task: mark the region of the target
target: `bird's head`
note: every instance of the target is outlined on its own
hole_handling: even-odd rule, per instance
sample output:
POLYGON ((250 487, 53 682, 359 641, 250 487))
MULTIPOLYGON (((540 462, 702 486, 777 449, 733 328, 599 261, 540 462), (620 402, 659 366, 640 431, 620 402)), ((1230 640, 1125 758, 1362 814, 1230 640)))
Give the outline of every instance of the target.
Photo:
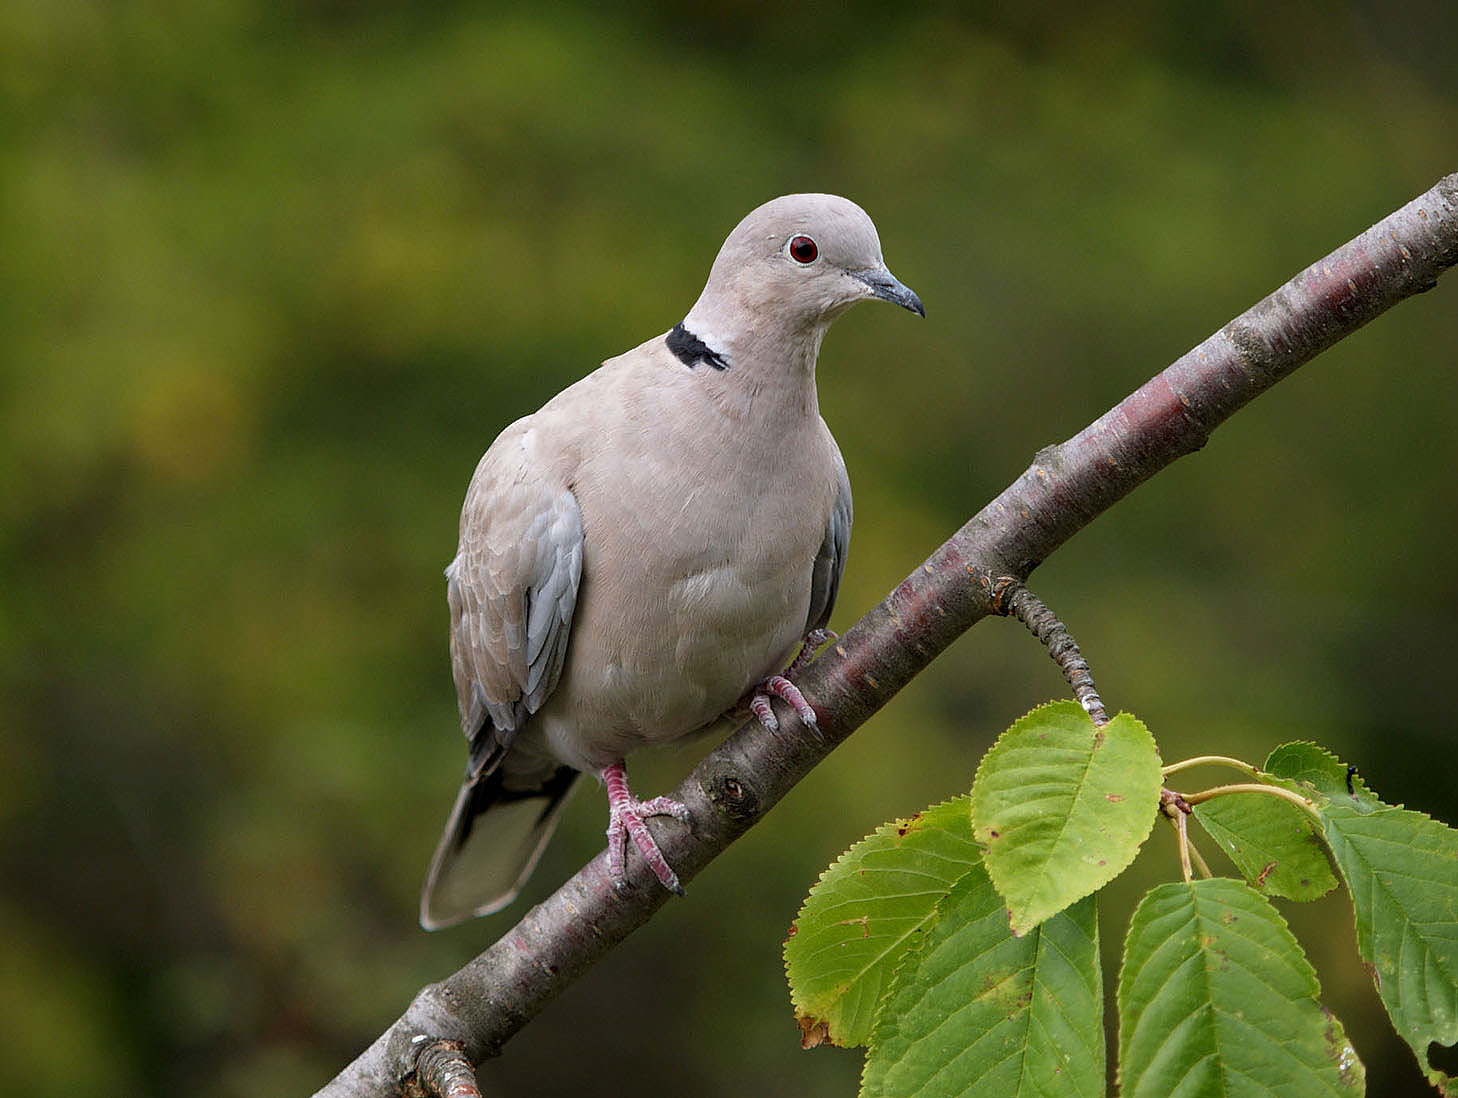
POLYGON ((715 260, 703 292, 683 324, 710 345, 730 347, 753 330, 777 325, 787 332, 813 332, 815 345, 831 321, 851 305, 870 298, 893 302, 923 317, 926 313, 918 296, 888 271, 874 224, 859 206, 844 198, 826 194, 794 194, 773 199, 750 212, 727 237, 715 260))

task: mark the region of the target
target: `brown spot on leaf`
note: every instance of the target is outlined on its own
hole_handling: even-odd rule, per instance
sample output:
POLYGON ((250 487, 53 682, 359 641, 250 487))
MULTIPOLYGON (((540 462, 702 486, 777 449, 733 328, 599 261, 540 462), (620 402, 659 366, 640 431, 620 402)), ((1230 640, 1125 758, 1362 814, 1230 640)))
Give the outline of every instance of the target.
POLYGON ((911 831, 919 827, 922 817, 922 813, 916 813, 911 817, 898 823, 896 830, 898 836, 903 838, 911 831))
POLYGON ((830 1038, 827 1023, 823 1020, 797 1014, 796 1021, 801 1033, 801 1049, 811 1049, 825 1043, 834 1043, 830 1038))
POLYGON ((862 929, 862 939, 869 938, 869 918, 863 915, 856 918, 838 921, 835 925, 852 925, 859 924, 862 929))

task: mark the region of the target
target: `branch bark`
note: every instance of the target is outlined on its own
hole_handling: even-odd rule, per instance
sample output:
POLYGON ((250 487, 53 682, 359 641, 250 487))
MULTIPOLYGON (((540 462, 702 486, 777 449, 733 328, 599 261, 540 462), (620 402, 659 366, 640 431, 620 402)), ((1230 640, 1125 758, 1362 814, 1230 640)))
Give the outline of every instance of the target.
MULTIPOLYGON (((657 841, 684 881, 690 880, 964 631, 991 612, 1003 581, 1025 579, 1039 563, 1098 515, 1172 461, 1201 447, 1214 428, 1255 397, 1330 346, 1405 298, 1433 287, 1441 273, 1458 262, 1458 174, 1454 174, 1300 274, 1187 353, 1077 435, 1039 453, 1021 476, 966 524, 805 671, 798 683, 817 711, 821 735, 807 734, 791 712, 781 715, 782 733, 771 736, 750 721, 704 759, 671 795, 691 808, 691 825, 654 821, 657 841)), ((630 888, 618 893, 610 882, 604 851, 483 953, 453 975, 420 991, 403 1016, 318 1094, 323 1098, 396 1095, 417 1070, 415 1051, 430 1040, 458 1041, 473 1063, 493 1055, 546 1004, 654 913, 669 897, 638 859, 629 863, 630 888)))

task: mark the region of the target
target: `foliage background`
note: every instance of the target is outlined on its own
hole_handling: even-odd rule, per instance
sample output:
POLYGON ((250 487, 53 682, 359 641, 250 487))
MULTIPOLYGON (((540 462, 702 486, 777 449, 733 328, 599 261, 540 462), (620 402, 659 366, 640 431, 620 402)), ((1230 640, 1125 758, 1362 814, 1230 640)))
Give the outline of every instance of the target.
MULTIPOLYGON (((1066 436, 1260 295, 1458 166, 1454 6, 1443 3, 1202 3, 804 6, 717 0, 695 6, 468 3, 16 0, 0 8, 0 1012, 7 1093, 300 1094, 319 1086, 401 1011, 416 987, 456 968, 598 847, 605 812, 597 791, 582 792, 526 899, 508 913, 433 937, 415 928, 416 891, 462 764, 446 658, 443 582, 461 495, 477 456, 500 428, 605 358, 671 325, 694 299, 718 242, 746 210, 775 193, 821 188, 853 196, 877 218, 891 267, 926 299, 928 321, 868 306, 841 321, 822 354, 822 401, 853 471, 859 519, 837 623, 853 621, 1049 443, 1066 436)), ((1285 738, 1313 737, 1356 761, 1379 793, 1456 822, 1451 693, 1458 569, 1452 567, 1458 288, 1446 282, 1325 355, 1075 540, 1035 577, 1093 659, 1105 697, 1147 719, 1169 759, 1214 749, 1258 759, 1285 738)), ((496 1093, 625 1093, 656 1083, 703 1095, 853 1094, 858 1054, 799 1051, 779 968, 779 940, 820 868, 884 819, 963 791, 991 736, 1062 685, 1033 643, 1007 622, 971 633, 653 923, 529 1028, 484 1077, 496 1093)), ((1338 898, 1289 912, 1369 1069, 1372 1094, 1418 1093, 1418 1075, 1382 1020, 1338 898)), ((1104 941, 1117 948, 1135 888, 1177 874, 1172 842, 1160 835, 1104 910, 1104 941)), ((696 756, 693 748, 634 760, 641 791, 665 788, 696 756)))

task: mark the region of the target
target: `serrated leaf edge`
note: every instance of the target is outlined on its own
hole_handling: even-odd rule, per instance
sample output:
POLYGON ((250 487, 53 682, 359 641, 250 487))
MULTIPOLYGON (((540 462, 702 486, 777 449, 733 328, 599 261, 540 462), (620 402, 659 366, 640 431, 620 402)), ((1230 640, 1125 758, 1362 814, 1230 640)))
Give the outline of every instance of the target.
MULTIPOLYGON (((970 793, 963 793, 934 803, 907 817, 897 817, 883 823, 846 848, 837 858, 823 869, 802 902, 781 947, 781 961, 794 1015, 804 1035, 817 1026, 826 1030, 824 1039, 835 1045, 840 1043, 829 1037, 827 1020, 817 1017, 800 1002, 796 987, 790 976, 789 942, 798 934, 799 926, 814 897, 837 868, 848 862, 862 845, 882 834, 908 826, 914 821, 941 809, 952 809, 963 801, 970 818, 970 793)), ((906 950, 901 944, 914 935, 924 937, 925 928, 935 924, 937 910, 946 893, 933 905, 929 918, 917 922, 883 954, 878 962, 890 965, 885 988, 889 988, 897 970, 903 961, 906 950)), ((884 987, 873 1012, 871 1029, 875 1027, 875 1017, 885 999, 884 987)), ((962 880, 963 874, 952 881, 948 891, 962 880)), ((856 975, 864 975, 866 968, 856 975)))
MULTIPOLYGON (((1330 1043, 1335 1044, 1335 1038, 1339 1037, 1358 1068, 1365 1072, 1339 1018, 1322 1003, 1320 981, 1315 969, 1282 913, 1270 899, 1240 878, 1216 877, 1207 880, 1229 882, 1237 886, 1263 909, 1286 942, 1294 951, 1290 956, 1294 958, 1298 972, 1310 990, 1309 999, 1324 1014, 1333 1035, 1330 1043)), ((1176 886, 1178 881, 1150 889, 1137 907, 1124 941, 1124 953, 1115 987, 1116 1019, 1119 1031, 1116 1043, 1119 1059, 1117 1068, 1119 1092, 1123 1094, 1125 1086, 1125 1003, 1128 945, 1128 937, 1133 931, 1133 918, 1137 917, 1139 909, 1153 892, 1176 886)), ((1276 991, 1260 973, 1242 966, 1253 977, 1269 990, 1276 991)), ((1335 1063, 1340 1076, 1346 1062, 1344 1058, 1335 1063)), ((1200 882, 1186 882, 1185 886, 1192 890, 1200 882)), ((1153 999, 1141 1009, 1141 1015, 1153 1005, 1153 999)), ((1192 1014, 1178 1021, 1181 1025, 1196 1016, 1192 1014)), ((1205 947, 1197 948, 1197 956, 1204 953, 1205 947)), ((1198 1014, 1207 1009, 1202 1006, 1198 1014)))
MULTIPOLYGON (((1110 873, 1103 882, 1073 897, 1058 911, 1050 912, 1022 927, 1016 926, 1016 916, 1010 906, 1008 912, 1009 924, 1015 936, 1027 934, 1046 920, 1099 891, 1129 868, 1152 833, 1159 817, 1158 801, 1151 803, 1148 828, 1135 845, 1129 857, 1120 865, 1109 863, 1110 873)), ((1039 712, 1052 708, 1070 708, 1087 718, 1087 714, 1077 702, 1068 699, 1053 699, 1036 706, 1013 722, 1001 733, 983 756, 983 761, 1006 740, 1021 723, 1039 712)), ((1143 729, 1154 746, 1156 762, 1160 760, 1157 743, 1145 722, 1135 714, 1120 710, 1109 722, 1126 716, 1143 729)), ((980 761, 974 778, 969 809, 973 815, 973 837, 986 848, 985 843, 978 835, 979 829, 975 821, 975 791, 983 767, 980 761)), ((1000 873, 993 863, 984 861, 998 894, 1006 898, 1000 873)))

